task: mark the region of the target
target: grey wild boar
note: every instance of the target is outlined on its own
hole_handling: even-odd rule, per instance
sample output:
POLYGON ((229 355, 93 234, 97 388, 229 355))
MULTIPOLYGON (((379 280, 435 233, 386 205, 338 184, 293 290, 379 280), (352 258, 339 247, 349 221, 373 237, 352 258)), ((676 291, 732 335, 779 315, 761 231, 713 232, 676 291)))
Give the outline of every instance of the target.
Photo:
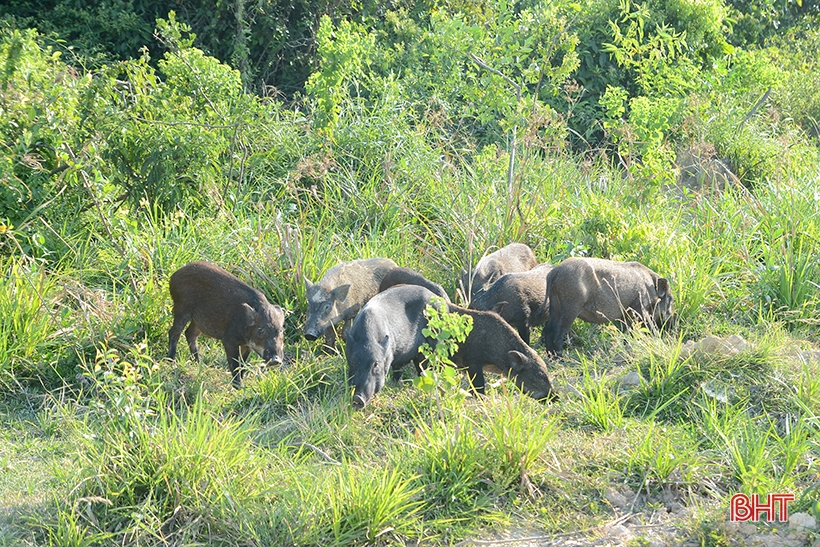
POLYGON ((384 386, 388 372, 393 371, 394 375, 405 365, 412 361, 419 367, 419 347, 426 341, 421 330, 428 324, 423 312, 435 294, 418 285, 400 285, 388 289, 372 298, 360 311, 348 332, 345 349, 348 366, 348 384, 355 387, 353 401, 354 407, 363 408, 384 386))
POLYGON ((169 288, 173 303, 173 324, 169 332, 169 359, 175 359, 179 337, 187 324, 185 334, 191 354, 199 362, 197 340, 200 334, 221 340, 225 350, 233 384, 237 388, 241 386, 242 365, 252 350, 269 363, 283 363, 284 313, 280 306, 270 304, 263 293, 251 287, 223 269, 205 262, 192 262, 182 267, 172 274, 169 281, 169 288))
POLYGON ((674 323, 673 299, 669 281, 639 262, 620 262, 595 258, 569 258, 557 266, 548 274, 545 286, 546 297, 539 314, 548 309, 548 317, 542 335, 545 348, 550 353, 561 354, 564 338, 576 317, 593 324, 601 324, 614 321, 623 329, 637 321, 660 328, 674 323))
POLYGON ((306 277, 304 278, 308 303, 304 335, 307 340, 316 340, 320 335, 324 335, 325 345, 332 347, 335 342, 335 326, 347 320, 352 321, 365 303, 378 293, 379 286, 386 273, 397 266, 392 260, 384 258, 372 258, 340 263, 327 271, 320 281, 314 284, 306 277))
POLYGON ((486 290, 503 275, 510 273, 527 271, 537 266, 537 260, 531 248, 524 244, 518 243, 512 243, 482 258, 471 272, 462 271, 461 288, 465 296, 469 295, 470 300, 479 292, 486 290))
MULTIPOLYGON (((373 298, 358 315, 348 335, 346 349, 349 382, 354 388, 354 406, 361 409, 383 388, 389 371, 395 371, 412 361, 419 370, 420 364, 419 346, 426 341, 421 331, 428 325, 423 311, 435 295, 425 288, 414 285, 403 285, 391 288, 373 298)), ((452 359, 459 368, 465 369, 477 393, 483 393, 485 385, 484 370, 509 376, 527 393, 537 399, 551 397, 552 391, 545 363, 517 334, 514 330, 495 313, 465 309, 448 304, 448 311, 473 316, 473 329, 452 359)))
POLYGON ((526 344, 530 344, 530 329, 546 321, 548 314, 537 314, 545 299, 545 286, 547 274, 554 268, 551 264, 544 263, 528 271, 505 274, 485 291, 479 293, 471 300, 469 308, 478 310, 495 311, 509 324, 515 329, 526 344))
POLYGON ((383 292, 389 288, 398 285, 418 285, 426 288, 438 296, 442 297, 446 302, 450 302, 449 297, 442 286, 428 279, 421 274, 409 268, 397 267, 387 272, 379 287, 379 292, 383 292))

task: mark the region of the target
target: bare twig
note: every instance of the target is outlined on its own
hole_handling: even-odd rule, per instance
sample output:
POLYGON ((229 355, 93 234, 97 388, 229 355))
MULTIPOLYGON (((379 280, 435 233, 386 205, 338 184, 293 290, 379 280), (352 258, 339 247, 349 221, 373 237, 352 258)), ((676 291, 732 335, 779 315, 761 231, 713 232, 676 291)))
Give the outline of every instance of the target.
POLYGON ((760 106, 767 100, 773 88, 769 87, 765 93, 761 97, 748 113, 739 125, 736 134, 739 134, 743 127, 748 121, 751 117, 755 115, 760 106))
POLYGON ((328 454, 324 451, 317 447, 307 442, 303 442, 302 445, 310 449, 330 463, 336 465, 341 465, 341 463, 333 458, 328 454))

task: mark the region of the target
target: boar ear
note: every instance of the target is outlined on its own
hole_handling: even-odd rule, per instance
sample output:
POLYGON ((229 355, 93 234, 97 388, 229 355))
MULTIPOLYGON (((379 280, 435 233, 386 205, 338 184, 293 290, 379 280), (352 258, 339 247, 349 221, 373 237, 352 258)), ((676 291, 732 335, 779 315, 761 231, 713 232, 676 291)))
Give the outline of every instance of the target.
POLYGON ((248 325, 253 326, 257 324, 258 320, 258 312, 252 307, 248 303, 243 303, 242 305, 248 325))
POLYGON ((656 282, 656 290, 658 298, 664 298, 670 291, 669 281, 665 278, 658 278, 656 282))
POLYGON ((379 343, 381 347, 385 350, 387 349, 389 339, 389 335, 386 334, 383 338, 379 343))
POLYGON ((346 284, 335 288, 331 292, 331 297, 335 300, 340 301, 344 301, 348 294, 350 288, 350 284, 346 284))
POLYGON ((500 314, 504 308, 508 303, 507 301, 502 301, 497 303, 492 307, 491 311, 496 312, 494 313, 500 314))
POLYGON ((508 353, 511 366, 512 370, 517 373, 522 370, 526 359, 526 356, 522 353, 515 350, 510 350, 508 353))
POLYGON ((315 285, 305 276, 303 276, 306 289, 309 289, 313 287, 315 285))

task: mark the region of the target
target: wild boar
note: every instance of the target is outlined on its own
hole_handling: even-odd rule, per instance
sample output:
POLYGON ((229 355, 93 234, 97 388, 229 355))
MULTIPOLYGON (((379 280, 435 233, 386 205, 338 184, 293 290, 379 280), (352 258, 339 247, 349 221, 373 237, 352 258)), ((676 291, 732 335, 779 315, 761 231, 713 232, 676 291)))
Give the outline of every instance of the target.
POLYGON ((169 282, 170 293, 173 301, 173 324, 169 332, 169 359, 175 359, 178 341, 183 329, 190 322, 185 334, 192 356, 199 362, 197 339, 200 334, 221 340, 225 350, 234 387, 241 387, 242 365, 252 350, 269 363, 283 363, 284 314, 280 306, 270 304, 263 293, 251 287, 223 269, 205 262, 192 262, 180 268, 171 275, 169 282))
POLYGON ((549 379, 546 364, 536 352, 524 342, 515 330, 495 312, 466 309, 451 304, 448 311, 471 316, 473 320, 473 328, 452 358, 459 368, 465 368, 477 393, 483 393, 485 384, 483 371, 495 372, 510 377, 527 394, 536 399, 551 399, 555 396, 549 379))
POLYGON ((502 276, 485 291, 478 293, 470 302, 469 309, 494 311, 516 330, 526 344, 530 345, 530 329, 534 326, 543 324, 547 318, 547 314, 542 315, 536 314, 545 300, 545 284, 547 275, 553 268, 552 264, 544 263, 528 271, 523 272, 509 273, 502 276))
MULTIPOLYGON (((349 331, 345 350, 348 364, 348 382, 355 387, 353 405, 361 409, 384 386, 388 371, 395 371, 412 361, 420 368, 419 346, 426 341, 422 332, 428 323, 423 311, 435 295, 425 288, 413 284, 393 287, 371 299, 360 312, 349 331)), ((537 399, 551 397, 552 391, 545 363, 500 316, 492 312, 470 310, 448 304, 449 311, 473 317, 473 329, 452 358, 459 368, 465 369, 477 393, 484 393, 484 370, 509 376, 527 393, 537 399)))
POLYGON ((305 327, 305 339, 316 340, 320 335, 324 335, 326 345, 332 348, 335 342, 335 325, 354 318, 365 303, 378 293, 379 286, 386 273, 397 266, 392 260, 384 258, 372 258, 355 260, 341 263, 328 270, 319 282, 314 284, 306 277, 304 278, 308 303, 305 327))
POLYGON ((471 299, 479 292, 487 289, 504 274, 527 271, 538 265, 537 260, 531 248, 524 244, 518 243, 512 243, 482 258, 471 272, 462 271, 461 286, 463 293, 471 299))
POLYGON ((545 287, 546 297, 539 314, 548 309, 548 317, 541 337, 548 352, 558 354, 562 352, 564 338, 576 317, 596 325, 616 320, 623 329, 637 321, 661 328, 674 322, 673 304, 674 300, 668 281, 641 263, 635 262, 620 262, 595 258, 568 258, 553 269, 547 276, 545 287))
POLYGON ((421 274, 411 269, 402 267, 398 267, 388 271, 384 278, 383 278, 379 287, 379 292, 383 292, 389 288, 398 285, 418 285, 426 288, 438 296, 442 297, 446 302, 450 302, 449 297, 442 286, 428 279, 421 274))
POLYGON ((345 349, 348 366, 348 383, 355 387, 353 405, 361 409, 383 388, 389 371, 395 372, 408 363, 414 361, 418 370, 420 356, 419 348, 426 340, 421 330, 428 324, 423 312, 435 294, 419 285, 399 285, 375 295, 360 311, 348 332, 345 349))

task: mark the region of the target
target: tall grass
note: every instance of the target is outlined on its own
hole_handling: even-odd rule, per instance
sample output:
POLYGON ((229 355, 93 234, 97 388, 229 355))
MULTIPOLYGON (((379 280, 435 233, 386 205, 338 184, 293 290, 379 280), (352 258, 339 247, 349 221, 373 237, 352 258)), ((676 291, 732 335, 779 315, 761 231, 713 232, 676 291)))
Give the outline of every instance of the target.
POLYGON ((59 352, 59 338, 67 334, 60 329, 69 322, 65 321, 68 314, 58 307, 59 293, 56 281, 42 269, 7 259, 2 261, 3 274, 0 278, 0 387, 8 390, 21 381, 30 380, 40 377, 51 383, 58 375, 55 365, 42 358, 59 352))

